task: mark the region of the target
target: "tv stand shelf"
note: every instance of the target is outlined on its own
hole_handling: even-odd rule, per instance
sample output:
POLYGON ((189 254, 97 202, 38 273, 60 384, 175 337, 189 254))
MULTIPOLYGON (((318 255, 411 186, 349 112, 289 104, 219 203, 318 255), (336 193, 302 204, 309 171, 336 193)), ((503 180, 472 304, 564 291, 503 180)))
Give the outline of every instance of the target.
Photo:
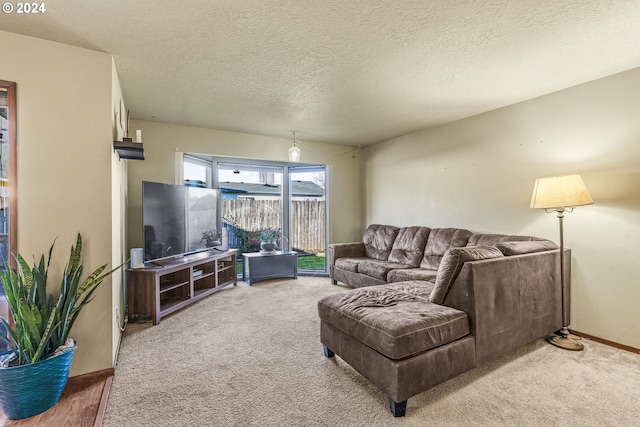
POLYGON ((237 285, 236 261, 237 255, 237 250, 233 249, 225 252, 211 251, 182 257, 162 264, 148 265, 142 268, 127 270, 127 288, 128 320, 133 322, 142 317, 150 317, 156 326, 162 318, 199 300, 231 284, 237 285))

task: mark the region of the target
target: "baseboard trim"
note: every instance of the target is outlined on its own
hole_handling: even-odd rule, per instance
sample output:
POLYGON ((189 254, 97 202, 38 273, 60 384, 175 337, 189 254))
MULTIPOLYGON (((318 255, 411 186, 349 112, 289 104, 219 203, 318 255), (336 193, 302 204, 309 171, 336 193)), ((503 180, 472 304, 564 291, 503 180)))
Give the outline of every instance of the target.
POLYGON ((96 416, 93 427, 101 427, 106 409, 108 399, 113 378, 113 375, 106 378, 99 407, 96 416))
POLYGON ((98 380, 105 380, 109 377, 113 377, 115 374, 115 370, 112 366, 111 368, 107 368, 102 370, 95 371, 83 374, 70 377, 75 379, 74 380, 80 383, 85 382, 92 382, 98 380))
POLYGON ((113 367, 105 369, 71 377, 69 378, 76 384, 81 385, 86 384, 86 385, 98 382, 104 382, 99 404, 97 410, 93 424, 93 427, 101 427, 105 412, 113 378, 115 374, 115 369, 113 367))
POLYGON ((570 332, 571 332, 577 335, 588 339, 594 341, 613 347, 636 354, 640 354, 640 349, 615 342, 601 338, 585 333, 571 329, 570 328, 570 332))

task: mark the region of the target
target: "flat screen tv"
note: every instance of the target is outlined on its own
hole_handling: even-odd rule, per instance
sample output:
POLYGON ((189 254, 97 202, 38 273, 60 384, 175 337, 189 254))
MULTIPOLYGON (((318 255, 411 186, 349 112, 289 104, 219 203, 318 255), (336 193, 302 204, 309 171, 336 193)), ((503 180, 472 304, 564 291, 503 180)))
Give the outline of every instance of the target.
POLYGON ((219 190, 153 182, 142 181, 143 203, 144 257, 145 262, 151 262, 170 259, 211 249, 221 245, 221 211, 220 207, 221 199, 219 190))

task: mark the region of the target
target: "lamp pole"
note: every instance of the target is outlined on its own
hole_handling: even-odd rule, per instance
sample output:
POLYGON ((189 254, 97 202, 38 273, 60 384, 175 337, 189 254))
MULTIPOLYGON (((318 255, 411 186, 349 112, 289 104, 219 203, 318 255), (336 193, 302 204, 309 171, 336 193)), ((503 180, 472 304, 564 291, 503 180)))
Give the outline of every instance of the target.
POLYGON ((570 315, 565 306, 565 279, 564 256, 563 220, 565 212, 572 212, 574 208, 567 208, 564 207, 552 209, 546 211, 551 212, 556 211, 559 222, 560 245, 560 272, 561 294, 562 320, 563 327, 559 333, 560 335, 546 337, 548 342, 558 347, 569 350, 580 351, 584 349, 583 344, 578 341, 581 338, 570 333, 568 327, 570 321, 569 317, 570 315))

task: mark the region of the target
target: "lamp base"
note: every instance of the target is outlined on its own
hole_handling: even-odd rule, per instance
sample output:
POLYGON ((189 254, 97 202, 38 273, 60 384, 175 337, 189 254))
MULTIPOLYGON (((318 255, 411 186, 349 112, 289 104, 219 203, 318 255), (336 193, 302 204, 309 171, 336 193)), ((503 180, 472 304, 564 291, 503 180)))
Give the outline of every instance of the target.
POLYGON ((557 347, 568 350, 575 351, 581 351, 584 349, 584 345, 580 342, 574 340, 564 336, 553 335, 546 338, 547 342, 557 347))
POLYGON ((558 335, 568 338, 572 340, 580 340, 583 339, 579 336, 574 334, 569 331, 568 327, 563 327, 563 328, 555 332, 558 335))

